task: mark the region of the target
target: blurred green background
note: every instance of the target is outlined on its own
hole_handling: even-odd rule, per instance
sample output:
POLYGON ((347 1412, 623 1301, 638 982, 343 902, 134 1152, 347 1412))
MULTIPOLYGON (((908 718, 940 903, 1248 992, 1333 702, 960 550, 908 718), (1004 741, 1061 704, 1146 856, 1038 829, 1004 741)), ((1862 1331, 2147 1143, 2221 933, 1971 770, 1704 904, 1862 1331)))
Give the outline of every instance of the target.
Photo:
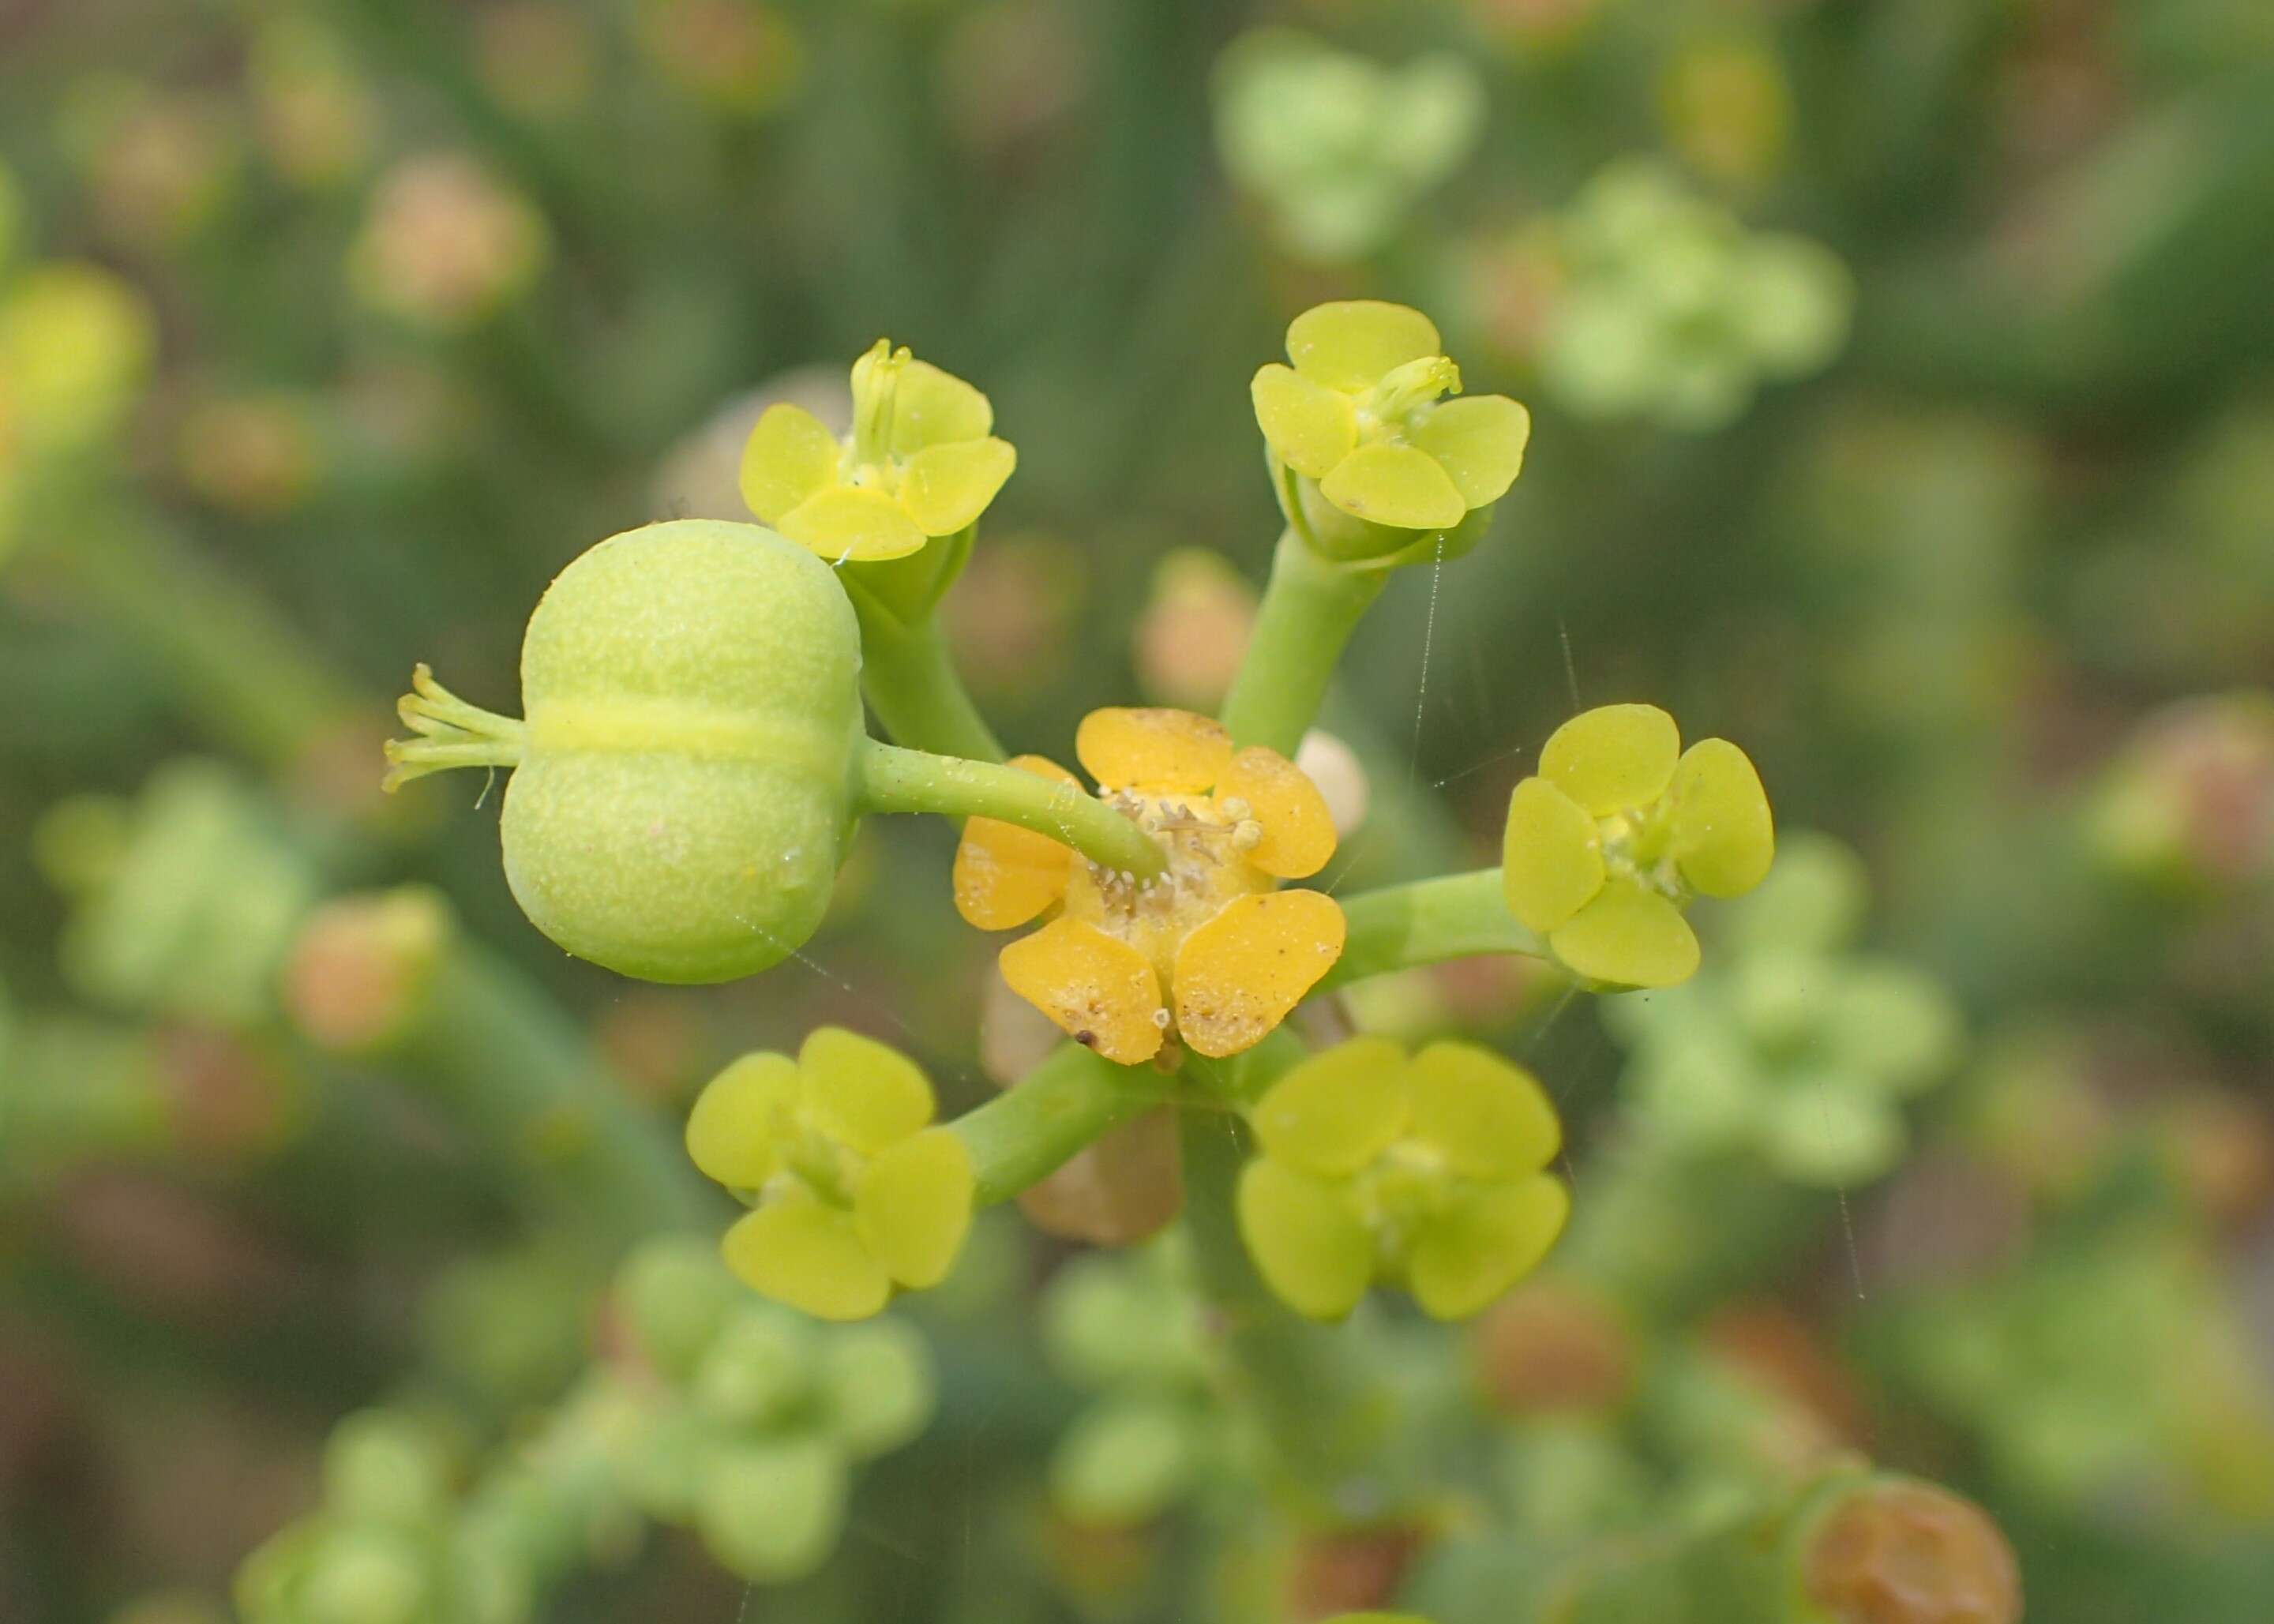
MULTIPOLYGON (((1573 1268, 1648 1303, 1637 1337, 1691 1339, 1839 1440, 1966 1490, 2004 1527, 2045 1620, 2274 1618, 2274 10, 2256 0, 15 0, 0 7, 0 1620, 206 1620, 247 1552, 319 1502, 319 1453, 340 1415, 407 1394, 466 1466, 526 1430, 611 1343, 561 1190, 532 1217, 463 1079, 549 1067, 670 1128, 719 1063, 837 1020, 911 1048, 956 1105, 986 1097, 991 948, 953 916, 944 830, 870 829, 808 963, 719 989, 651 989, 562 959, 513 909, 478 784, 376 794, 390 700, 421 658, 475 703, 511 709, 520 626, 550 576, 602 536, 667 515, 740 516, 734 462, 764 402, 842 413, 848 362, 882 334, 985 388, 1020 460, 947 613, 967 678, 1012 748, 1060 755, 1093 705, 1214 703, 1278 529, 1245 385, 1309 303, 1378 296, 1427 309, 1474 389, 1525 400, 1536 421, 1526 472, 1472 556, 1402 574, 1359 635, 1327 721, 1367 764, 1374 809, 1332 876, 1354 886, 1487 861, 1529 752, 1577 706, 1645 697, 1751 752, 1787 831, 1824 831, 1799 907, 1859 916, 1803 943, 1901 977, 1928 1053, 1855 1061, 1853 1136, 1817 1140, 1763 1102, 1818 1080, 1809 1020, 1750 959, 1641 1010, 1547 1007, 1491 966, 1381 989, 1352 1018, 1389 1030, 1499 1032, 1543 1073, 1581 1145, 1573 1268), (446 894, 479 989, 456 1039, 374 1053, 353 1036, 369 988, 306 947, 318 898, 419 881, 446 894), (1756 1102, 1683 1114, 1701 1052, 1756 1102), (1726 1244, 1638 1287, 1629 1264, 1698 1230, 1726 1244)), ((1299 1619, 1327 1610, 1246 1568, 1291 1560, 1227 1485, 1118 1516, 1051 1502, 1047 1461, 1081 1385, 1037 1373, 1027 1326, 1065 1249, 1005 1225, 966 1308, 930 1311, 944 1386, 935 1431, 864 1477, 835 1559, 800 1589, 749 1590, 680 1533, 583 1541, 534 1616, 567 1619, 1299 1619)), ((1611 1516, 1510 1409, 1475 1399, 1508 1432, 1469 1529, 1611 1516)), ((1461 1555, 1400 1551, 1396 1575, 1448 1622, 1487 1617, 1461 1555)), ((1675 1467, 1720 1447, 1675 1431, 1675 1467)))

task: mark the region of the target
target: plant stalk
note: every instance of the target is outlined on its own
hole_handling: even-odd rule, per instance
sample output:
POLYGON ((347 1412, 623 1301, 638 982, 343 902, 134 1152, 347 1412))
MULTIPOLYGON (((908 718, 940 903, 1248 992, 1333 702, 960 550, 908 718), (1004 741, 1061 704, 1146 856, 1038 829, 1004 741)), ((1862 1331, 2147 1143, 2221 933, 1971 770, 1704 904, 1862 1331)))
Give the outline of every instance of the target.
POLYGON ((900 746, 993 763, 1004 762, 1006 753, 965 688, 935 621, 928 616, 912 624, 902 624, 863 590, 849 592, 862 633, 864 695, 885 730, 900 746))
POLYGON ((1321 993, 1364 978, 1476 955, 1514 954, 1540 958, 1549 956, 1543 941, 1510 914, 1503 893, 1501 869, 1493 868, 1378 889, 1349 898, 1342 904, 1349 934, 1343 954, 1315 990, 1321 993))
POLYGON ((1148 1069, 1118 1066, 1080 1044, 1061 1045, 1014 1086, 957 1119, 950 1127, 969 1150, 977 1177, 977 1201, 983 1206, 1007 1200, 1046 1177, 1099 1137, 1160 1101, 1165 1092, 1157 1075, 1148 1069))
POLYGON ((1340 657, 1360 620, 1380 594, 1390 573, 1384 568, 1338 564, 1322 558, 1291 528, 1282 533, 1245 658, 1222 708, 1220 718, 1239 745, 1262 745, 1291 758, 1318 714, 1340 657))
POLYGON ((1165 869, 1165 857, 1156 842, 1125 816, 1072 785, 994 763, 926 753, 870 741, 864 743, 856 765, 859 799, 862 811, 991 816, 1067 845, 1104 868, 1145 878, 1158 876, 1165 869))

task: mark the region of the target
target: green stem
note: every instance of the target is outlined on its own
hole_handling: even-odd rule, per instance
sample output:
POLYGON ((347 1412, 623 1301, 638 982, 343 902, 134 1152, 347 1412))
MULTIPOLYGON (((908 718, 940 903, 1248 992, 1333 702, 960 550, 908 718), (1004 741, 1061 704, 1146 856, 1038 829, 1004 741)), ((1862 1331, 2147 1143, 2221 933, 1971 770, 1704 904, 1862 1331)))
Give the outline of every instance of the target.
POLYGON ((1130 819, 1070 784, 1000 764, 907 749, 872 741, 865 741, 856 762, 859 802, 863 812, 930 813, 955 816, 984 816, 1020 826, 1069 846, 1104 868, 1148 879, 1163 873, 1166 861, 1159 846, 1130 819))
POLYGON ((574 1024, 539 990, 473 944, 460 940, 435 974, 426 1004, 404 1043, 405 1057, 446 1091, 448 1103, 475 1136, 552 1197, 604 1245, 616 1251, 649 1233, 701 1227, 712 1213, 703 1185, 674 1140, 600 1064, 574 1024))
POLYGON ((507 1562, 546 1590, 593 1560, 599 1532, 630 1515, 621 1467, 626 1438, 640 1432, 644 1422, 637 1396, 597 1365, 537 1430, 499 1451, 494 1462, 460 1507, 456 1536, 462 1544, 507 1562))
POLYGON ((1363 978, 1470 956, 1510 953, 1546 959, 1548 951, 1539 936, 1513 918, 1505 901, 1500 868, 1493 868, 1360 892, 1342 904, 1349 934, 1343 954, 1315 990, 1322 992, 1363 978))
POLYGON ((1337 663, 1359 622, 1379 595, 1389 575, 1387 568, 1340 565, 1322 558, 1291 529, 1282 533, 1245 659, 1223 706, 1220 718, 1240 745, 1262 745, 1291 757, 1320 710, 1337 663))
POLYGON ((896 619, 865 590, 849 590, 862 631, 864 694, 887 733, 901 746, 990 763, 1002 763, 1006 754, 965 688, 935 621, 928 617, 908 625, 896 619))
POLYGON ((1189 1110, 1182 1117, 1186 1226, 1222 1357, 1229 1404, 1260 1419, 1289 1485, 1310 1516, 1333 1521, 1355 1501, 1350 1492, 1395 1430, 1395 1415, 1387 1395, 1362 1376, 1353 1328, 1316 1326, 1295 1315, 1273 1297, 1252 1265, 1238 1229, 1236 1185, 1248 1155, 1245 1127, 1223 1114, 1189 1110))
POLYGON ((1000 1203, 1040 1181, 1105 1132, 1162 1101, 1166 1093, 1153 1071, 1114 1064, 1081 1045, 1069 1043, 1058 1049, 1012 1088, 956 1120, 951 1127, 970 1152, 978 1180, 977 1200, 983 1205, 1000 1203))
MULTIPOLYGON (((1847 1507, 1927 1493, 1948 1498, 1916 1479, 1873 1470, 1859 1458, 1834 1455, 1809 1475, 1723 1505, 1712 1516, 1683 1520, 1593 1540, 1547 1560, 1517 1541, 1442 1578, 1434 1603, 1449 1614, 1471 1599, 1495 1615, 1552 1618, 1561 1624, 1623 1624, 1630 1620, 1675 1616, 1701 1624, 1822 1624, 1834 1614, 1811 1599, 1809 1590, 1816 1546, 1832 1516, 1847 1507)), ((1915 1560, 1923 1587, 1931 1594, 1942 1583, 1966 1588, 1981 1579, 1982 1546, 1956 1541, 1930 1546, 1915 1560)))

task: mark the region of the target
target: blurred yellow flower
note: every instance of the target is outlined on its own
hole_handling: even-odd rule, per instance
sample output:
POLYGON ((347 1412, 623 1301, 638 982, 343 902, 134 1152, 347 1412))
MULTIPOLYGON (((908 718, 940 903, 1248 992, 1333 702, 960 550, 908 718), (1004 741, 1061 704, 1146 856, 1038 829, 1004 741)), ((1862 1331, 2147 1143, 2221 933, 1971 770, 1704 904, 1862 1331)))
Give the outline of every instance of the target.
POLYGON ((13 430, 0 428, 0 447, 10 438, 26 454, 80 445, 114 428, 148 372, 156 349, 155 321, 146 302, 133 288, 109 270, 79 262, 49 261, 34 265, 0 289, 0 419, 12 421, 13 430))

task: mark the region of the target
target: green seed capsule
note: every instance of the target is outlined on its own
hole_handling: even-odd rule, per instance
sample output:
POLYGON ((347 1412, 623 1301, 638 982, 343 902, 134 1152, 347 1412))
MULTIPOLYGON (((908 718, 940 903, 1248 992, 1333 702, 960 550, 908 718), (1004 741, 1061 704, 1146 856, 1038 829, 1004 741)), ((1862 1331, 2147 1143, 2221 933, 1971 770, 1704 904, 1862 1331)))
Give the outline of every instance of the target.
POLYGON ((524 723, 487 715, 422 679, 403 715, 425 738, 393 748, 397 779, 454 765, 514 764, 503 804, 501 838, 507 877, 516 900, 537 928, 570 952, 630 976, 666 982, 712 982, 751 974, 778 963, 807 940, 823 917, 855 816, 852 784, 862 729, 856 620, 828 564, 757 525, 676 520, 617 535, 584 553, 552 583, 529 622, 522 654, 524 723))

